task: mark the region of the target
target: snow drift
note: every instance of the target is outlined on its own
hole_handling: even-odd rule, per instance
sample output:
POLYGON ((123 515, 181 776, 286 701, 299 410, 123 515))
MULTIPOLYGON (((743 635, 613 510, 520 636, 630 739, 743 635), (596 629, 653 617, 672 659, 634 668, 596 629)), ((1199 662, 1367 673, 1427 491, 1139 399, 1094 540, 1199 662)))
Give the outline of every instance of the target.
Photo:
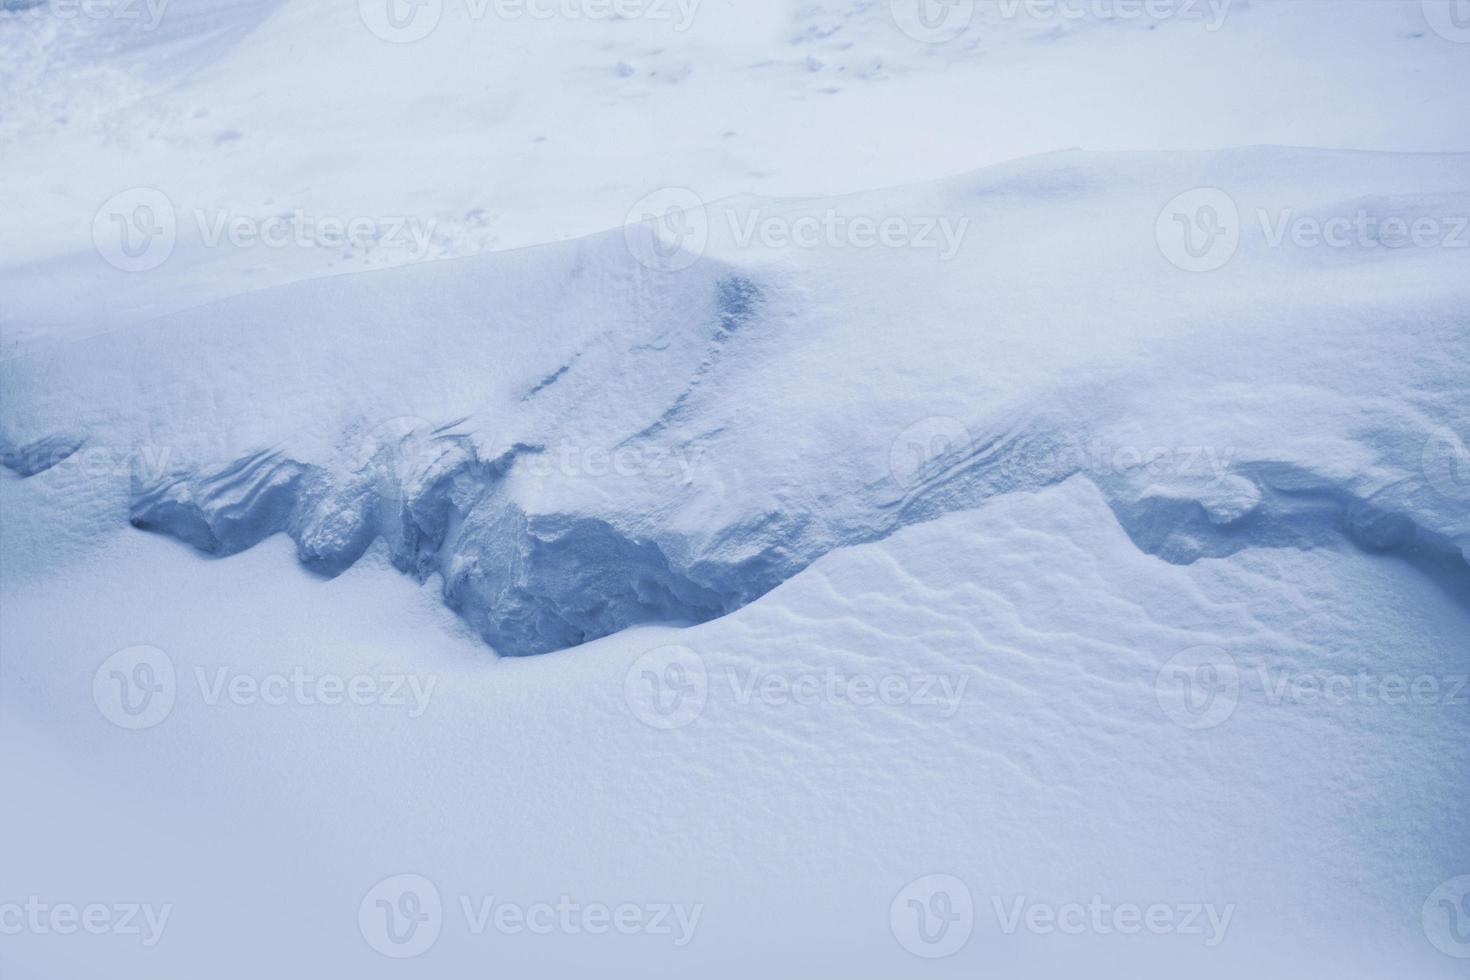
POLYGON ((1249 216, 1359 214, 1458 215, 1466 159, 1257 149, 1210 155, 1139 156, 1055 155, 934 184, 855 199, 726 202, 708 208, 709 250, 672 272, 650 267, 621 230, 565 245, 275 288, 5 363, 6 381, 18 394, 8 427, 47 459, 86 443, 120 446, 133 464, 119 496, 130 521, 223 557, 285 532, 314 572, 337 575, 381 537, 400 571, 442 583, 443 598, 500 654, 561 650, 642 622, 702 622, 748 604, 825 554, 1008 493, 1036 490, 1080 474, 1098 486, 1138 548, 1177 563, 1259 547, 1351 546, 1398 555, 1463 598, 1470 531, 1460 436, 1470 407, 1456 378, 1466 341, 1466 248, 1285 249, 1249 216), (973 229, 958 252, 752 246, 737 234, 750 215, 787 221, 830 214, 959 216, 973 229), (1151 222, 1177 187, 1225 184, 1244 215, 1239 253, 1218 273, 1186 274, 1167 262, 1151 222), (1057 255, 1047 278, 1145 282, 1099 302, 1075 291, 1060 294, 1023 263, 1033 254, 1057 255), (1018 366, 1039 339, 1064 344, 1042 378, 1018 366), (903 380, 923 371, 946 375, 945 397, 928 402, 903 380), (1285 161, 1314 175, 1309 187, 1268 180, 1285 161), (1417 359, 1394 355, 1411 337, 1430 341, 1417 359), (116 386, 81 383, 92 372, 130 377, 116 386), (1109 366, 1126 349, 1144 365, 1109 366))

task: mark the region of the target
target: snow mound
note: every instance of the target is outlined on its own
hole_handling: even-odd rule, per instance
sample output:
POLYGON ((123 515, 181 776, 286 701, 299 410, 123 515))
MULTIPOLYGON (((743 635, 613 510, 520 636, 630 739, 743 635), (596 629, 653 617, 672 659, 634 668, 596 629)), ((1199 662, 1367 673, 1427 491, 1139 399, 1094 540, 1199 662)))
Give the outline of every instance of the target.
POLYGON ((1177 564, 1256 547, 1351 547, 1395 555, 1464 596, 1470 527, 1463 440, 1470 408, 1460 379, 1470 279, 1456 278, 1470 252, 1449 247, 1393 249, 1370 270, 1296 261, 1253 227, 1256 216, 1356 214, 1456 217, 1465 158, 1331 153, 1264 148, 1212 154, 1132 155, 1057 154, 928 185, 848 198, 798 202, 734 201, 707 208, 708 250, 664 272, 634 233, 265 290, 5 363, 6 380, 21 392, 9 429, 43 440, 59 425, 125 450, 135 464, 118 494, 131 522, 223 557, 285 532, 308 568, 335 576, 382 538, 396 567, 422 581, 438 578, 445 601, 502 655, 542 654, 648 622, 703 622, 750 603, 827 553, 1008 494, 1033 491, 1081 474, 1097 486, 1138 548, 1177 564), (951 215, 973 229, 954 250, 774 247, 740 240, 751 216, 789 223, 830 215, 951 215), (1181 185, 1225 194, 1242 219, 1237 255, 1208 275, 1180 271, 1159 228, 1181 185), (1047 254, 1076 288, 1057 292, 1033 260, 1047 254), (98 390, 71 379, 120 373, 132 380, 98 390), (170 461, 136 450, 142 432, 170 461), (1410 337, 1426 357, 1398 356, 1410 337))

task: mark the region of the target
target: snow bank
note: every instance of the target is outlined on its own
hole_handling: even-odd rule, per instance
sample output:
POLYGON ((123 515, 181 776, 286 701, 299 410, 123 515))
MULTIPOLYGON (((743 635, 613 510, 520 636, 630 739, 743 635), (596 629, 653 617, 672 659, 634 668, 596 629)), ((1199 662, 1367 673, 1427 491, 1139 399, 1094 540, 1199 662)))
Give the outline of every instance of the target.
POLYGON ((1400 556, 1448 588, 1463 590, 1469 533, 1461 438, 1470 409, 1459 383, 1470 248, 1380 248, 1364 239, 1322 261, 1312 248, 1270 233, 1304 214, 1320 222, 1337 215, 1439 217, 1449 228, 1460 213, 1466 159, 1261 149, 1214 154, 1112 156, 1064 153, 928 185, 853 198, 797 202, 735 201, 707 208, 708 251, 664 272, 622 231, 557 246, 276 288, 5 363, 15 440, 47 440, 63 424, 133 462, 119 501, 131 521, 223 557, 285 532, 309 568, 337 575, 381 537, 402 572, 440 580, 445 600, 503 655, 553 651, 644 622, 701 622, 749 603, 825 554, 1008 493, 1032 491, 1080 474, 1099 486, 1138 548, 1177 563, 1262 547, 1351 546, 1400 556), (935 250, 753 245, 740 239, 751 220, 947 214, 968 229, 951 256, 935 250), (1219 271, 1181 272, 1155 220, 1191 185, 1219 195, 1240 215, 1237 251, 1219 271))

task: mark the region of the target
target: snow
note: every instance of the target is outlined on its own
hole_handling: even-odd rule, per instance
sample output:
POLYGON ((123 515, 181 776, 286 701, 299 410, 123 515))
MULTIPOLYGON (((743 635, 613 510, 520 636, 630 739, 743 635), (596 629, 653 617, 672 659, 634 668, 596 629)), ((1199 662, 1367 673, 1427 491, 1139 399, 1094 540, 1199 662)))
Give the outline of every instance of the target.
POLYGON ((485 972, 1006 976, 1463 976, 1470 761, 1470 397, 1470 52, 1432 3, 1198 3, 1224 19, 1047 16, 982 2, 956 39, 924 44, 903 3, 706 4, 617 20, 499 16, 446 0, 424 38, 395 44, 368 5, 200 2, 167 6, 155 27, 31 8, 0 14, 6 179, 0 249, 0 690, 6 853, 0 884, 0 963, 8 976, 458 975, 485 972), (138 929, 58 930, 32 899, 135 910, 138 929), (167 226, 140 254, 119 246, 111 216, 167 226), (371 222, 361 245, 327 245, 322 220, 371 222), (234 221, 288 235, 280 248, 221 230, 234 221))
MULTIPOLYGON (((97 939, 76 954, 169 976, 206 961, 231 974, 348 969, 375 977, 403 964, 379 958, 357 932, 357 902, 379 878, 414 872, 434 882, 448 909, 441 938, 420 962, 424 970, 714 970, 775 956, 792 967, 882 975, 914 968, 885 930, 890 900, 910 879, 939 868, 964 879, 976 896, 978 928, 965 953, 943 966, 1054 975, 1086 958, 1106 976, 1150 971, 1227 976, 1250 970, 1453 976, 1456 965, 1423 943, 1418 905, 1464 854, 1465 811, 1436 804, 1461 792, 1469 765, 1463 705, 1270 703, 1276 679, 1366 671, 1415 677, 1463 673, 1463 607, 1401 563, 1337 549, 1263 549, 1178 567, 1139 553, 1083 480, 1016 495, 829 556, 758 603, 694 630, 643 627, 558 655, 485 665, 478 642, 378 556, 327 582, 296 571, 281 538, 225 562, 200 562, 155 536, 123 535, 71 579, 77 589, 110 596, 105 612, 78 618, 67 595, 44 587, 8 592, 7 690, 25 692, 6 713, 7 738, 38 746, 37 773, 28 753, 9 766, 17 798, 78 803, 11 815, 30 839, 56 842, 13 859, 12 889, 174 903, 174 924, 154 948, 97 939), (553 902, 564 893, 583 901, 704 903, 695 941, 677 950, 669 938, 470 934, 457 897, 553 902), (1089 901, 1094 894, 1119 902, 1234 905, 1226 941, 1206 949, 1203 937, 1004 935, 990 903, 1089 901), (417 675, 434 684, 426 712, 390 705, 206 703, 218 669, 259 677, 301 667, 317 675, 417 675), (91 678, 104 650, 144 641, 168 652, 181 680, 171 716, 124 739, 90 702, 91 678), (1241 676, 1239 703, 1224 724, 1197 731, 1176 726, 1155 701, 1176 693, 1155 683, 1169 659, 1204 642, 1233 656, 1241 676), (681 728, 649 727, 646 700, 624 701, 631 667, 670 643, 692 650, 704 667, 705 706, 681 728), (896 677, 910 686, 892 702, 763 693, 769 681, 896 677), (940 687, 918 697, 928 676, 963 692, 953 712, 940 687), (1299 591, 1301 602, 1261 603, 1260 595, 1299 591), (53 649, 99 651, 57 665, 53 649)), ((53 962, 39 936, 16 946, 14 967, 53 962)))
POLYGON ((1179 562, 1256 545, 1319 543, 1338 535, 1433 562, 1470 544, 1458 474, 1434 487, 1424 465, 1441 429, 1465 425, 1457 348, 1435 318, 1464 305, 1469 243, 1417 249, 1307 262, 1250 228, 1213 279, 1185 275, 1161 254, 1151 222, 1166 188, 1209 180, 1229 186, 1234 208, 1289 216, 1297 199, 1328 215, 1357 213, 1369 187, 1446 186, 1464 174, 1465 156, 1392 156, 1261 149, 1179 157, 1064 154, 864 199, 709 207, 707 254, 667 270, 647 268, 619 231, 571 243, 263 290, 5 363, 3 377, 20 398, 10 439, 26 447, 82 426, 106 459, 131 461, 94 488, 99 534, 131 524, 168 532, 211 554, 230 555, 284 530, 308 565, 339 573, 381 535, 402 571, 442 578, 445 599, 501 654, 548 653, 643 622, 705 621, 752 601, 829 551, 1010 492, 1038 488, 1083 471, 1101 487, 1141 549, 1179 562), (846 227, 866 214, 941 215, 977 232, 953 252, 740 244, 746 213, 784 228, 846 227), (892 477, 895 447, 935 418, 956 428, 902 483, 892 477), (1036 291, 1033 255, 1088 274, 1077 290, 1036 291), (872 391, 860 414, 834 417, 809 406, 852 403, 872 391), (1417 336, 1424 359, 1392 358, 1382 335, 1396 347, 1417 336), (1311 188, 1274 176, 1288 164, 1313 174, 1311 188), (942 377, 941 397, 907 380, 942 377), (1129 295, 1097 298, 1108 284, 1128 282, 1129 295), (1298 420, 1293 428, 1259 424, 1285 415, 1298 420))
MULTIPOLYGON (((1202 18, 1004 16, 1001 0, 979 0, 964 37, 951 44, 924 44, 896 29, 889 3, 866 1, 703 0, 686 30, 677 19, 567 20, 495 17, 481 0, 444 0, 437 28, 416 44, 387 44, 365 29, 359 4, 173 0, 155 31, 127 18, 16 18, 8 27, 0 132, 7 142, 6 223, 0 230, 12 344, 34 330, 87 332, 289 280, 584 236, 620 225, 636 202, 661 188, 691 186, 702 197, 851 193, 954 175, 1029 155, 1082 146, 1093 150, 1196 149, 1265 144, 1414 152, 1470 152, 1465 50, 1434 33, 1417 1, 1234 0, 1216 31, 1202 18), (181 239, 169 261, 149 277, 124 276, 92 260, 93 215, 114 194, 133 187, 156 188, 172 202, 181 239), (203 245, 224 219, 262 220, 299 211, 308 221, 368 219, 381 235, 353 248, 203 245), (428 248, 389 232, 394 218, 432 229, 428 248), (50 301, 59 288, 70 298, 63 308, 50 301), (637 70, 620 79, 619 62, 637 70)), ((1173 7, 1207 12, 1207 0, 1174 0, 1173 7)))

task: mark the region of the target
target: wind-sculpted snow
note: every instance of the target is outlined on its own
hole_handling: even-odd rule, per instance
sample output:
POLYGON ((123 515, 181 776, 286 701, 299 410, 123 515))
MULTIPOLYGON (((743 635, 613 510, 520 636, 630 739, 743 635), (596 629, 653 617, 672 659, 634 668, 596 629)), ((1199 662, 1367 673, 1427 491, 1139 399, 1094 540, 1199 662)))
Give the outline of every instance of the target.
POLYGON ((639 534, 636 519, 569 513, 527 513, 506 490, 506 477, 533 449, 518 449, 492 461, 479 458, 468 437, 418 430, 379 448, 363 469, 344 474, 262 452, 203 475, 177 474, 134 486, 130 517, 137 527, 166 532, 211 554, 230 555, 279 532, 291 535, 302 563, 323 574, 336 575, 357 560, 376 537, 385 538, 395 566, 420 580, 440 576, 445 601, 502 655, 527 655, 563 649, 645 622, 703 622, 743 606, 791 577, 831 549, 883 538, 906 526, 975 507, 1000 494, 1034 491, 1081 474, 1102 489, 1119 522, 1139 549, 1179 565, 1252 547, 1307 548, 1347 545, 1403 558, 1463 600, 1470 600, 1470 562, 1447 530, 1433 528, 1391 491, 1364 497, 1329 477, 1286 461, 1234 460, 1226 471, 1161 486, 1143 466, 1138 473, 1101 471, 1085 462, 1083 446, 1034 417, 1029 428, 950 448, 932 459, 916 487, 878 487, 863 504, 722 527, 702 551, 656 527, 639 534))
POLYGON ((396 444, 383 445, 362 470, 341 473, 262 452, 204 474, 173 473, 152 482, 135 477, 130 513, 134 526, 168 533, 210 554, 224 556, 243 550, 274 534, 286 533, 296 542, 298 558, 313 571, 334 576, 353 564, 376 538, 386 539, 394 565, 422 580, 435 573, 443 578, 445 601, 468 620, 498 651, 514 655, 558 650, 644 621, 704 621, 736 606, 673 568, 655 543, 631 539, 604 520, 553 515, 528 515, 503 495, 500 485, 512 453, 502 460, 482 460, 458 438, 415 431, 396 444), (432 452, 422 469, 402 470, 404 446, 421 438, 432 452))
POLYGON ((334 576, 353 564, 376 538, 384 538, 397 568, 422 580, 435 573, 443 579, 445 600, 500 652, 510 655, 538 653, 575 645, 645 621, 700 622, 732 610, 787 578, 800 566, 788 563, 760 574, 711 564, 699 570, 674 567, 655 541, 629 535, 606 520, 574 515, 528 514, 504 494, 502 483, 510 459, 486 461, 451 438, 415 431, 404 442, 423 439, 438 451, 424 469, 400 472, 404 443, 384 445, 362 470, 344 473, 284 458, 280 453, 259 452, 218 470, 135 479, 129 513, 134 526, 170 534, 207 553, 225 557, 284 532, 296 542, 298 558, 313 571, 334 576), (723 592, 701 582, 705 576, 715 580, 723 592))
POLYGON ((708 252, 677 274, 640 265, 621 231, 559 246, 281 287, 0 363, 16 411, 5 420, 8 444, 68 451, 108 445, 134 463, 117 492, 132 523, 224 557, 284 532, 305 566, 330 577, 351 566, 380 538, 398 570, 439 587, 446 602, 499 654, 535 654, 572 646, 641 623, 700 623, 747 605, 829 553, 1010 494, 1035 492, 1079 475, 1095 484, 1138 549, 1181 565, 1254 548, 1350 548, 1398 556, 1464 600, 1470 519, 1464 448, 1470 413, 1463 373, 1470 322, 1463 254, 1447 249, 1387 249, 1368 262, 1315 261, 1246 223, 1238 255, 1220 272, 1194 276, 1170 265, 1153 233, 1154 219, 1181 187, 1227 183, 1243 213, 1335 215, 1343 201, 1379 217, 1461 213, 1464 159, 1262 150, 1138 157, 1062 154, 860 199, 755 205, 776 221, 826 213, 955 214, 975 229, 951 261, 917 250, 750 249, 718 234, 744 202, 710 208, 708 252), (1050 280, 1084 267, 1097 292, 1052 289, 1050 280))
POLYGON ((1449 0, 983 0, 526 0, 0 0, 0 141, 6 166, 0 237, 0 728, 4 840, 0 977, 320 977, 453 976, 1086 977, 1097 980, 1467 980, 1470 868, 1470 44, 1449 0), (141 902, 142 935, 79 933, 141 902))

